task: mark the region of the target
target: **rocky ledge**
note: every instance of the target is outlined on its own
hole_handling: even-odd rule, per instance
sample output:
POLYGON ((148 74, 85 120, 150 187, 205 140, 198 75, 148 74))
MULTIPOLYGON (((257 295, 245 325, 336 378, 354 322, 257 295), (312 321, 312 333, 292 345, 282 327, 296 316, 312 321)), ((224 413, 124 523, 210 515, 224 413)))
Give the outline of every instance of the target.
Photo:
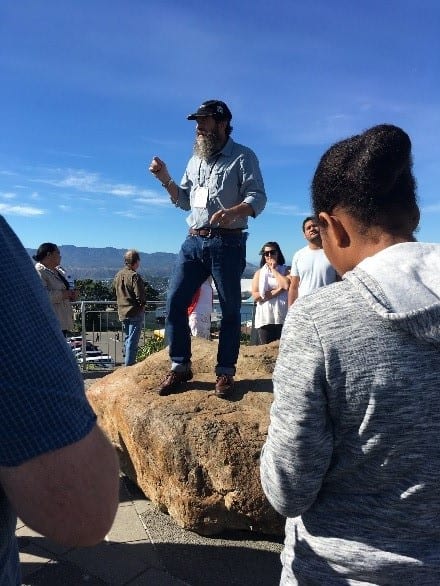
POLYGON ((218 399, 213 392, 215 378, 213 372, 217 351, 217 343, 194 337, 192 344, 194 378, 183 386, 183 392, 165 397, 158 396, 155 390, 169 368, 167 349, 152 355, 142 362, 127 368, 121 367, 109 375, 92 383, 87 392, 90 401, 98 416, 101 425, 119 452, 122 470, 135 482, 149 499, 171 515, 181 527, 206 535, 217 534, 226 529, 255 531, 282 536, 284 521, 270 506, 261 489, 259 477, 259 455, 267 433, 272 395, 272 373, 278 351, 278 342, 263 346, 242 346, 237 366, 236 387, 232 400, 218 399))

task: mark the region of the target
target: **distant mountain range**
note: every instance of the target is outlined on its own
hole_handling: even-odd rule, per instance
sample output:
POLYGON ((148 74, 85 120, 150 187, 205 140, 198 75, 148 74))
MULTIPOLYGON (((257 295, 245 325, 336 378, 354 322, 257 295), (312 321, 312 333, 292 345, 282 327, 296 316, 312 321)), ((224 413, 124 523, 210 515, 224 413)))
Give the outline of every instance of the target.
MULTIPOLYGON (((79 247, 72 245, 61 245, 60 249, 62 257, 61 263, 64 268, 72 272, 74 279, 86 279, 101 280, 113 278, 115 274, 123 265, 123 256, 126 250, 111 247, 99 248, 79 247)), ((141 263, 139 271, 145 278, 152 277, 170 277, 178 254, 162 252, 148 253, 139 251, 141 256, 141 263)), ((258 267, 248 262, 242 278, 251 278, 258 267)), ((27 248, 28 253, 32 256, 37 250, 27 248)))

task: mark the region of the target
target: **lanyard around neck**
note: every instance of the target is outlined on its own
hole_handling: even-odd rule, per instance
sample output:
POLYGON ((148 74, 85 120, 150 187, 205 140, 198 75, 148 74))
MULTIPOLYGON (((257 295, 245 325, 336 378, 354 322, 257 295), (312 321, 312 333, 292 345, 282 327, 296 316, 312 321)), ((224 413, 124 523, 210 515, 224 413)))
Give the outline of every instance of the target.
MULTIPOLYGON (((213 170, 218 160, 222 153, 220 151, 215 158, 212 164, 209 168, 209 170, 208 174, 204 176, 203 185, 203 186, 208 183, 213 170)), ((199 164, 198 175, 198 185, 201 186, 201 169, 202 163, 202 159, 199 164)))

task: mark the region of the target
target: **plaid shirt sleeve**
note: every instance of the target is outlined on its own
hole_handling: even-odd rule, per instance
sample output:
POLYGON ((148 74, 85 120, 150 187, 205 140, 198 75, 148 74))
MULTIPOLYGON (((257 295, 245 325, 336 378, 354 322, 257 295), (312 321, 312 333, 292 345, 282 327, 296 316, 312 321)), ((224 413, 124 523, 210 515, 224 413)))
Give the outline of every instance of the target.
POLYGON ((0 439, 0 466, 16 466, 43 453, 60 448, 80 440, 90 432, 96 422, 96 417, 86 398, 81 374, 73 356, 62 334, 47 295, 37 275, 29 256, 17 237, 0 215, 0 439))

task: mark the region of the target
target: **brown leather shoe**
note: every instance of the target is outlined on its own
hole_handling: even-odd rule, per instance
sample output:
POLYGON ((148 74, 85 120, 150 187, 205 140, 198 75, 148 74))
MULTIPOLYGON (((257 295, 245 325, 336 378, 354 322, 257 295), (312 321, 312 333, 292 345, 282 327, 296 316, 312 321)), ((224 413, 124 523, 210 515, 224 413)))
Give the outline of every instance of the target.
POLYGON ((234 386, 234 380, 232 375, 224 374, 217 376, 215 389, 215 395, 220 398, 228 398, 232 394, 234 386))
POLYGON ((169 395, 178 390, 178 389, 181 384, 190 380, 193 378, 193 374, 191 370, 183 371, 174 371, 170 370, 167 374, 164 380, 160 384, 157 391, 160 396, 164 396, 169 395))

